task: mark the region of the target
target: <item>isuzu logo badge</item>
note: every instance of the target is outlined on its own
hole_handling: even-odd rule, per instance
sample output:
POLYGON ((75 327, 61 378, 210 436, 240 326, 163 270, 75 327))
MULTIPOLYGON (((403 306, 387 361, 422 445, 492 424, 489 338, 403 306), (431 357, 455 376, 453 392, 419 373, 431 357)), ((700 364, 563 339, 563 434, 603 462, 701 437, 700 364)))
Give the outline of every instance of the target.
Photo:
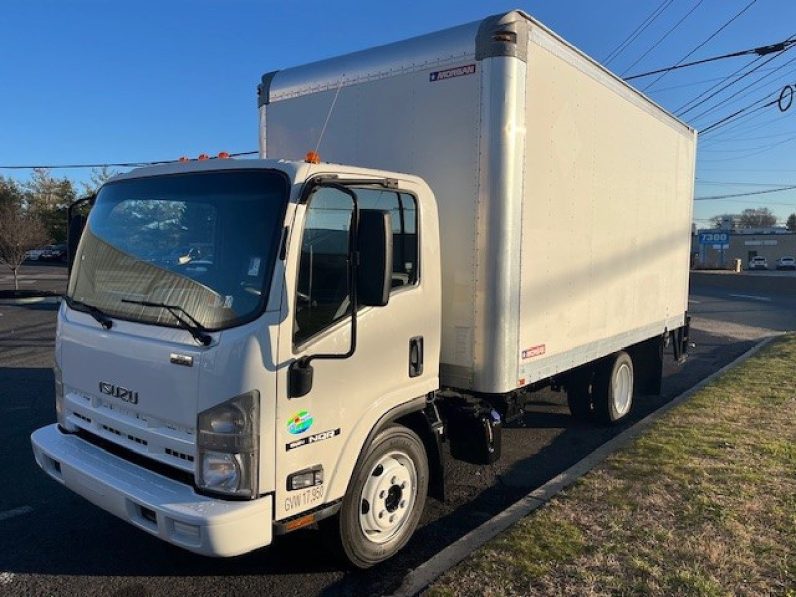
POLYGON ((126 388, 101 381, 99 384, 99 389, 101 393, 114 397, 131 404, 138 404, 138 393, 126 388))

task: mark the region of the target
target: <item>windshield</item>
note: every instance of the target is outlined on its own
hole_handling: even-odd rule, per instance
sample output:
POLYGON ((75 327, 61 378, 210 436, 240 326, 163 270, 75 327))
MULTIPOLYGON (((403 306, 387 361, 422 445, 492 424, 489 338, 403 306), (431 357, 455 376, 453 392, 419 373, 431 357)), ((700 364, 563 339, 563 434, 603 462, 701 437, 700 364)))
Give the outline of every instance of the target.
POLYGON ((273 171, 244 171, 203 172, 125 180, 105 185, 98 195, 79 245, 68 289, 68 297, 98 308, 112 317, 173 326, 179 324, 169 309, 140 303, 159 303, 180 308, 208 330, 217 330, 254 319, 264 308, 287 200, 288 183, 284 175, 273 171))

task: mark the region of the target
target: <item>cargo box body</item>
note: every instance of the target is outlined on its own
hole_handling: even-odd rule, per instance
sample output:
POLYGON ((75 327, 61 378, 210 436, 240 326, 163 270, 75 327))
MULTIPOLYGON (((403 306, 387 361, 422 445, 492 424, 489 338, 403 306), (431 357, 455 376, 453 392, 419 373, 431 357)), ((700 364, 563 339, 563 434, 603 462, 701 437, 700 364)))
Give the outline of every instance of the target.
POLYGON ((503 393, 539 381, 683 325, 686 312, 696 138, 695 132, 527 15, 516 11, 429 35, 266 75, 259 90, 261 157, 299 159, 318 146, 323 161, 410 173, 423 177, 434 191, 439 208, 442 272, 442 340, 440 373, 442 385, 486 393, 503 393))

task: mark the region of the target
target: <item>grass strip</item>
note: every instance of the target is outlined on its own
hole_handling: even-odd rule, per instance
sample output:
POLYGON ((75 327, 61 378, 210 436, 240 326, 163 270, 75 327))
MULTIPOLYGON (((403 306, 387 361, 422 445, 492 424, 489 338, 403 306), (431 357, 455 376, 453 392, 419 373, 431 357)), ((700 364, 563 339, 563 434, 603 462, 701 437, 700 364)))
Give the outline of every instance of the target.
POLYGON ((779 594, 796 597, 796 336, 788 335, 771 343, 767 348, 728 372, 662 417, 648 432, 612 456, 542 508, 529 515, 440 578, 426 593, 435 597, 451 595, 605 594, 650 593, 656 594, 741 595, 779 594))

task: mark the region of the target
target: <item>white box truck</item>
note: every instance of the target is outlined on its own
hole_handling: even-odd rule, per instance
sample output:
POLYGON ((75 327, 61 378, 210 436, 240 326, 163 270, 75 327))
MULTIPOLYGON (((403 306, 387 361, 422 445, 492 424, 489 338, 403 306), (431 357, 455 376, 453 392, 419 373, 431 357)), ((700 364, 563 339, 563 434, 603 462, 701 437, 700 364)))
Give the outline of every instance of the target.
POLYGON ((143 168, 116 177, 100 188, 76 250, 67 293, 58 313, 55 361, 57 423, 32 434, 35 460, 49 475, 87 499, 149 533, 197 553, 229 557, 270 544, 274 535, 318 523, 338 539, 341 551, 355 566, 368 567, 391 556, 410 540, 428 496, 444 498, 444 455, 487 464, 500 456, 501 423, 516 417, 533 392, 544 387, 566 391, 572 415, 610 423, 626 417, 636 396, 659 391, 665 345, 680 359, 687 348, 688 270, 696 133, 522 11, 514 11, 437 33, 263 76, 259 89, 261 160, 200 159, 143 168))

